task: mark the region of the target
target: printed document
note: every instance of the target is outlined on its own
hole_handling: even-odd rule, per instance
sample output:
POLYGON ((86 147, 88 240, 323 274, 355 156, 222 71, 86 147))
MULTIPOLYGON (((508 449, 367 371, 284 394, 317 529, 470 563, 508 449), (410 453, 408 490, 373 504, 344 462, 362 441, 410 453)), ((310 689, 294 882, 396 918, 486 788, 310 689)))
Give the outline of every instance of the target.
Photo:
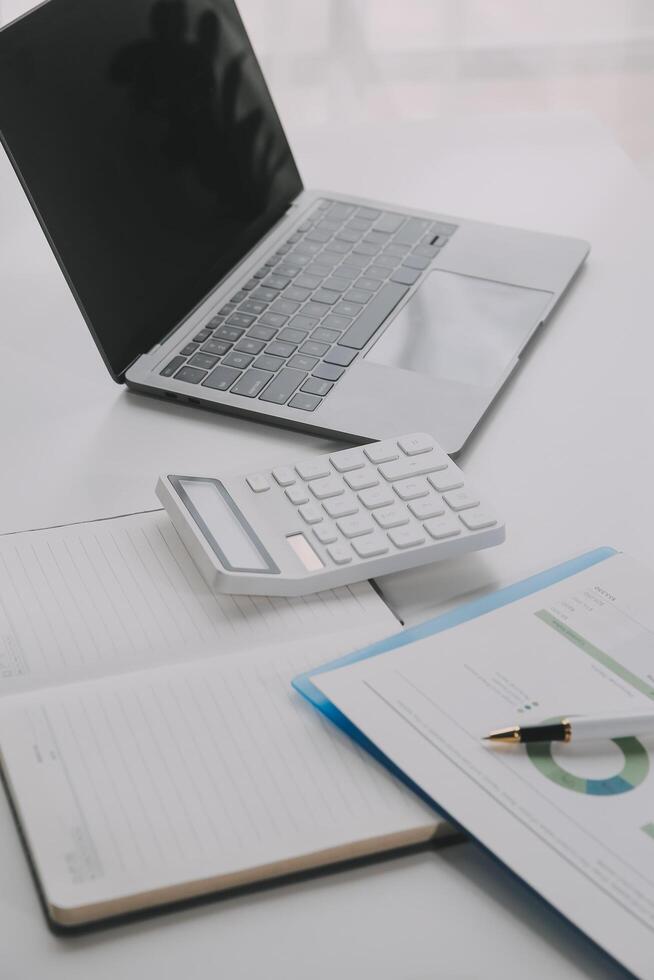
POLYGON ((654 735, 566 744, 547 743, 528 746, 492 745, 481 738, 494 728, 601 712, 629 713, 654 710, 654 574, 627 556, 616 555, 562 582, 444 632, 353 665, 313 676, 313 682, 328 698, 445 811, 581 929, 638 977, 654 977, 654 735))

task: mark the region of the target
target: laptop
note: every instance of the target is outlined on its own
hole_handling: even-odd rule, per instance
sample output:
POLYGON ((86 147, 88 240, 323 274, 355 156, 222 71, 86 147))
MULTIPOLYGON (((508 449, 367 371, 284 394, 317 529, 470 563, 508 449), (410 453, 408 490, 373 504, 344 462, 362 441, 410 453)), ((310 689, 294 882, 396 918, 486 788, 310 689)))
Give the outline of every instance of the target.
POLYGON ((458 452, 517 364, 526 344, 551 313, 589 251, 587 243, 575 239, 485 224, 447 214, 416 211, 388 203, 305 189, 249 39, 233 0, 50 0, 0 31, 0 132, 3 143, 113 379, 139 392, 353 441, 377 440, 394 433, 429 430, 449 453, 458 452))

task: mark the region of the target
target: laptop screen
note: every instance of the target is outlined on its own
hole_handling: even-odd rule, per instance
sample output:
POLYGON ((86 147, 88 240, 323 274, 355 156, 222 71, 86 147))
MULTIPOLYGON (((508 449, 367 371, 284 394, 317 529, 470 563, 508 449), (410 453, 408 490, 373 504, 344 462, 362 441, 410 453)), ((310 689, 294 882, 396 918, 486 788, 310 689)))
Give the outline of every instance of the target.
POLYGON ((231 0, 52 0, 0 32, 0 134, 111 373, 118 379, 135 359, 166 335, 282 215, 303 184, 239 15, 231 0))

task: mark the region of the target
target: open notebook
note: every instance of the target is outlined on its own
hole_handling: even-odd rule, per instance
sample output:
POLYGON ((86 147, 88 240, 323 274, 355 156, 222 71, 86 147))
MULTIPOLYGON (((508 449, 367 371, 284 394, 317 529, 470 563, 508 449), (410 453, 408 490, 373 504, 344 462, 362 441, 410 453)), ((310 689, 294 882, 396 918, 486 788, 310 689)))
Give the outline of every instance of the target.
POLYGON ((338 655, 397 631, 397 619, 367 583, 295 600, 219 596, 209 591, 165 514, 156 512, 0 537, 0 754, 4 773, 51 919, 59 925, 72 926, 425 840, 450 831, 447 825, 345 736, 314 712, 290 687, 290 678, 338 655))

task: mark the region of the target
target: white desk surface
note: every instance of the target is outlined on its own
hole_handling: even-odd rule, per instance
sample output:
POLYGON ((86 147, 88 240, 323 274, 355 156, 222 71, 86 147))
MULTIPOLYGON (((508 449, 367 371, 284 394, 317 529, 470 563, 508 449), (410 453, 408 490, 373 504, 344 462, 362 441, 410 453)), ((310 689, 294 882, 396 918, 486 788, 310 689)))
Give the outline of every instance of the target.
MULTIPOLYGON (((508 539, 503 547, 446 567, 395 576, 382 582, 391 601, 412 623, 475 591, 497 587, 596 545, 611 544, 654 562, 654 442, 652 438, 654 338, 650 308, 654 230, 654 208, 650 189, 623 153, 590 118, 543 115, 455 119, 384 129, 290 134, 307 185, 359 193, 445 213, 575 235, 589 239, 594 247, 584 270, 459 460, 507 521, 508 539)), ((461 845, 228 900, 78 938, 56 938, 48 932, 5 799, 0 797, 0 974, 3 979, 47 977, 51 980, 170 977, 286 980, 341 977, 404 980, 489 978, 529 974, 530 978, 616 977, 623 975, 470 845, 461 845)), ((5 157, 0 160, 0 450, 2 465, 0 532, 117 514, 156 506, 153 488, 159 470, 200 471, 228 460, 245 469, 332 448, 329 441, 129 394, 110 380, 5 157)))

